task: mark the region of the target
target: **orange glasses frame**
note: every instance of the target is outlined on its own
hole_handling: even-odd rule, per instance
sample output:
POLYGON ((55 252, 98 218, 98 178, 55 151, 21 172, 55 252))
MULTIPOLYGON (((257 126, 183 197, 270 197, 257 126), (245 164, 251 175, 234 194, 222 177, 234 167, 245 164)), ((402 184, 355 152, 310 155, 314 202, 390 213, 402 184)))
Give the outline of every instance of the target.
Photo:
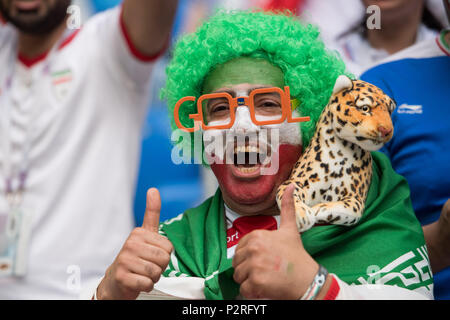
POLYGON ((293 118, 291 108, 290 91, 288 86, 284 86, 284 91, 277 87, 255 89, 251 91, 249 97, 243 96, 234 98, 228 93, 224 92, 207 94, 200 96, 197 102, 197 113, 189 115, 189 118, 194 120, 194 128, 187 128, 182 125, 179 116, 179 110, 182 104, 187 101, 191 101, 195 102, 196 98, 193 96, 188 96, 180 99, 176 104, 174 110, 174 119, 178 128, 186 132, 194 132, 200 129, 196 122, 200 121, 202 125, 202 130, 219 129, 230 129, 233 125, 235 121, 235 109, 240 106, 247 106, 250 110, 250 117, 254 124, 259 126, 266 125, 283 123, 287 117, 287 122, 291 123, 296 122, 305 122, 310 120, 310 116, 293 118), (259 121, 255 118, 254 95, 263 93, 279 93, 281 98, 282 114, 280 119, 259 121), (202 109, 202 102, 206 99, 213 99, 216 98, 225 98, 229 101, 230 111, 230 123, 223 125, 219 125, 209 126, 204 124, 202 109))

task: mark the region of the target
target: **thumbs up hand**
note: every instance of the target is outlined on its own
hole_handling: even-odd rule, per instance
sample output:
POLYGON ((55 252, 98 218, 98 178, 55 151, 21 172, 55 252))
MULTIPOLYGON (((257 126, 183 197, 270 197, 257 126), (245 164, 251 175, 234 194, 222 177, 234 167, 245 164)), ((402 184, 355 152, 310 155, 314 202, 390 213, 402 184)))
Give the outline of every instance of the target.
POLYGON ((143 224, 141 228, 136 228, 132 231, 115 260, 107 270, 103 279, 97 289, 97 299, 136 299, 140 292, 147 292, 151 291, 170 261, 170 255, 174 247, 167 238, 158 233, 161 204, 160 196, 157 189, 152 188, 147 191, 147 201, 143 224))
MULTIPOLYGON (((279 229, 274 231, 258 230, 249 233, 241 239, 236 249, 232 264, 235 270, 233 279, 240 284, 240 294, 248 299, 299 299, 306 291, 313 280, 319 268, 318 263, 308 254, 304 248, 297 228, 293 195, 294 186, 290 185, 285 191, 281 206, 279 229)), ((329 285, 327 283, 321 290, 326 292, 329 285)), ((318 299, 323 295, 319 294, 318 299)))

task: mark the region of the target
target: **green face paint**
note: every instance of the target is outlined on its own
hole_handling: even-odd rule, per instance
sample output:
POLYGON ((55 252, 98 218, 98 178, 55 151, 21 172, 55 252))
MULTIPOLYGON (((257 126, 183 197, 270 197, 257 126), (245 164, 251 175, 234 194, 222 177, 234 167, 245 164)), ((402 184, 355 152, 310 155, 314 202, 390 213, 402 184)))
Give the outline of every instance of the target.
POLYGON ((205 78, 203 86, 202 94, 212 93, 218 89, 246 83, 258 85, 266 85, 272 87, 284 88, 284 75, 280 68, 276 67, 266 60, 246 57, 239 57, 217 66, 205 78))
POLYGON ((296 266, 291 262, 289 262, 287 266, 286 273, 289 275, 293 274, 295 270, 294 266, 296 266))

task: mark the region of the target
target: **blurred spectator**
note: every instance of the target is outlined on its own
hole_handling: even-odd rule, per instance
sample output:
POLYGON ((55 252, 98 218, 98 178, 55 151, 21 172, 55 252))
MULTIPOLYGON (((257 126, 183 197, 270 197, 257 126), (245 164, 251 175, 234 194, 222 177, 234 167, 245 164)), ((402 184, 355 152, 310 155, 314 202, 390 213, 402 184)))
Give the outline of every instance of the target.
POLYGON ((353 26, 359 23, 362 15, 364 11, 364 7, 361 0, 307 0, 304 6, 304 9, 300 15, 300 19, 305 22, 310 23, 318 27, 321 33, 321 37, 328 46, 333 45, 340 34, 343 34, 353 26))
MULTIPOLYGON (((208 179, 203 179, 203 175, 208 171, 198 164, 174 164, 171 158, 173 146, 171 139, 171 132, 168 113, 166 104, 159 99, 160 90, 165 84, 165 70, 169 57, 168 53, 155 64, 150 88, 151 92, 150 106, 144 127, 140 163, 134 203, 134 210, 136 225, 142 225, 143 217, 145 211, 147 190, 151 187, 156 187, 160 191, 162 206, 160 219, 163 221, 178 215, 188 208, 196 206, 206 199, 215 190, 215 186, 208 187, 208 179)), ((192 31, 212 10, 207 1, 201 0, 180 0, 176 15, 172 35, 172 42, 176 41, 180 34, 192 31)))
MULTIPOLYGON (((450 81, 450 30, 443 30, 440 35, 415 45, 392 56, 381 64, 365 72, 361 78, 380 87, 397 102, 397 107, 392 116, 395 129, 393 139, 382 149, 390 158, 394 169, 408 180, 410 186, 412 203, 417 217, 423 226, 432 268, 435 275, 435 298, 440 299, 450 299, 450 202, 442 209, 450 195, 450 142, 448 134, 450 130, 450 112, 449 103, 450 81)), ((447 6, 447 12, 450 16, 450 0, 444 0, 447 6)))
POLYGON ((367 0, 362 0, 363 8, 356 23, 338 36, 332 45, 340 52, 350 71, 359 76, 362 72, 388 56, 419 42, 429 39, 433 39, 442 28, 442 24, 434 16, 427 7, 425 0, 393 0, 389 1, 367 0), (380 11, 369 11, 366 15, 364 9, 376 4, 380 11), (377 25, 368 25, 369 19, 377 25))
POLYGON ((97 15, 81 26, 77 6, 68 11, 71 0, 12 1, 0 0, 0 10, 8 25, 0 27, 0 299, 52 299, 77 298, 80 291, 101 275, 133 227, 132 201, 139 150, 139 139, 148 100, 150 75, 155 61, 166 49, 177 0, 125 0, 122 6, 97 15))
MULTIPOLYGON (((157 187, 160 191, 162 203, 161 221, 174 217, 188 208, 195 206, 207 197, 202 179, 201 166, 193 164, 183 164, 177 165, 172 162, 171 155, 173 146, 171 142, 171 133, 168 112, 165 103, 159 98, 160 90, 165 84, 165 70, 169 56, 167 53, 155 63, 150 83, 150 91, 149 110, 145 120, 142 137, 140 161, 133 208, 136 226, 142 225, 146 202, 146 196, 148 188, 157 187)), ((207 1, 201 0, 179 0, 172 33, 171 42, 175 41, 181 33, 190 32, 209 14, 211 9, 207 1)), ((85 0, 97 12, 113 7, 122 0, 85 0)))

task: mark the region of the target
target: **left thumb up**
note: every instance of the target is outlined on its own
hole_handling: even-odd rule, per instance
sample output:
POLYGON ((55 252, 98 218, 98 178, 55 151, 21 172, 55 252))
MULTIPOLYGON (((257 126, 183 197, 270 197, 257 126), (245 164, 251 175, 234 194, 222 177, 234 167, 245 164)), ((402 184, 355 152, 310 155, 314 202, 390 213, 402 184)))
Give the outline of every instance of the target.
POLYGON ((295 188, 294 184, 290 184, 285 190, 282 199, 281 204, 280 221, 280 225, 279 229, 289 230, 293 231, 298 234, 298 230, 296 222, 295 206, 294 201, 294 195, 293 193, 295 188))

